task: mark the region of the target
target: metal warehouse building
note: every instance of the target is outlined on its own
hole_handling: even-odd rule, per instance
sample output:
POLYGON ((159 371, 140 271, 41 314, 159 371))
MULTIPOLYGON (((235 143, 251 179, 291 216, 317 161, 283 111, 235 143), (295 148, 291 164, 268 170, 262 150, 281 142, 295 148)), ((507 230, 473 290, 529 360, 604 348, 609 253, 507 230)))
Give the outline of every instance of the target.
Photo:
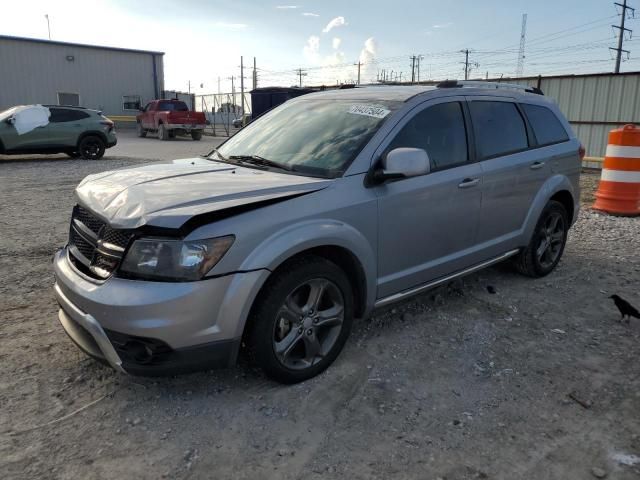
POLYGON ((160 96, 164 89, 163 52, 126 49, 0 35, 0 111, 15 105, 30 104, 46 104, 77 105, 101 110, 107 115, 135 115, 139 105, 160 96))

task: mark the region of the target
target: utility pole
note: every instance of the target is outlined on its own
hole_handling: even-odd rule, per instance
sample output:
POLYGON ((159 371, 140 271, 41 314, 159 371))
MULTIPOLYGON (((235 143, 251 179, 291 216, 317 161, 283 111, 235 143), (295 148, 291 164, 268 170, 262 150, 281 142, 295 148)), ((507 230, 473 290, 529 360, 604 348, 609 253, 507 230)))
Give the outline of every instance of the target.
POLYGON ((191 83, 189 79, 188 81, 188 92, 190 95, 191 91, 191 83))
POLYGON ((302 77, 309 75, 301 68, 300 68, 296 70, 296 71, 299 77, 299 87, 302 88, 302 77))
POLYGON ((243 67, 243 56, 241 56, 240 69, 241 95, 241 113, 242 125, 244 126, 245 101, 244 94, 244 77, 243 72, 244 74, 243 67))
POLYGON ((51 36, 50 25, 49 15, 47 14, 45 14, 46 22, 47 20, 48 36, 49 40, 51 40, 51 36))
POLYGON ((218 77, 218 94, 222 93, 221 92, 221 79, 219 75, 218 77))
POLYGON ((361 66, 362 64, 359 60, 358 63, 354 63, 354 65, 357 65, 358 69, 357 84, 359 85, 361 81, 361 66))
POLYGON ((253 89, 254 91, 257 87, 257 81, 258 77, 257 74, 256 61, 256 57, 253 57, 253 89))
POLYGON ((411 64, 411 82, 414 83, 415 81, 415 73, 416 61, 417 57, 416 55, 412 55, 410 58, 412 63, 411 64))
POLYGON ((526 31, 527 15, 525 12, 522 17, 522 21, 520 42, 518 58, 516 72, 516 77, 522 77, 524 67, 525 49, 526 31))
POLYGON ((617 48, 610 47, 610 50, 616 51, 616 58, 615 69, 614 73, 620 73, 620 66, 623 52, 629 55, 629 50, 622 49, 625 31, 629 32, 631 35, 632 30, 625 27, 625 22, 627 10, 631 10, 632 14, 631 19, 635 14, 635 9, 627 5, 627 0, 623 0, 623 3, 614 2, 614 5, 620 6, 622 8, 620 26, 612 25, 612 27, 618 29, 618 44, 617 48))
POLYGON ((416 57, 417 75, 417 81, 420 82, 420 63, 421 59, 425 59, 423 55, 419 55, 416 57))
POLYGON ((232 88, 231 86, 232 100, 232 104, 234 107, 234 112, 235 110, 235 88, 234 81, 235 77, 233 76, 227 78, 230 80, 231 80, 232 88))
POLYGON ((460 53, 464 53, 465 55, 465 61, 463 62, 465 67, 464 70, 465 74, 464 75, 464 79, 468 81, 469 74, 471 67, 476 67, 476 68, 480 65, 476 62, 470 62, 469 59, 469 55, 470 51, 469 49, 465 49, 460 51, 460 53))

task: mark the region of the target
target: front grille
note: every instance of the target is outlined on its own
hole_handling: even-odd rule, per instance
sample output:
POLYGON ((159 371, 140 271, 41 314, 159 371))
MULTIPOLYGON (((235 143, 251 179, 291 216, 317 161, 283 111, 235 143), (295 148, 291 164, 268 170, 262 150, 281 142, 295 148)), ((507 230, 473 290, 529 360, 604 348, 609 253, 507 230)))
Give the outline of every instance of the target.
POLYGON ((83 207, 76 205, 73 211, 69 236, 69 254, 71 262, 79 271, 91 277, 103 280, 107 278, 116 270, 133 235, 132 231, 115 229, 83 207))

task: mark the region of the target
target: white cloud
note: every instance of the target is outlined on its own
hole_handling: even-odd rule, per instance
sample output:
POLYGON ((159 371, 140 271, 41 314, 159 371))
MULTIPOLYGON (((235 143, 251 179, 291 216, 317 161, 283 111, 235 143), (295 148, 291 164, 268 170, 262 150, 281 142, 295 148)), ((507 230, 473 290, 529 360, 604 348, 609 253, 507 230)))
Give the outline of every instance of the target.
POLYGON ((432 28, 437 29, 447 28, 454 24, 452 23, 454 22, 446 22, 448 23, 440 24, 436 24, 432 25, 432 28))
POLYGON ((248 26, 247 24, 237 23, 232 23, 218 22, 214 25, 217 27, 229 29, 234 30, 239 30, 247 28, 248 26))
POLYGON ((322 31, 323 33, 327 33, 332 30, 332 29, 337 27, 346 25, 345 18, 341 16, 340 16, 331 20, 327 25, 322 31))
POLYGON ((303 48, 303 52, 308 61, 315 63, 319 59, 320 37, 313 35, 308 38, 306 45, 303 48))
POLYGON ((340 65, 345 63, 345 56, 344 52, 337 51, 323 58, 322 62, 323 66, 327 66, 340 65))
POLYGON ((320 15, 316 13, 309 12, 306 12, 302 13, 302 16, 313 17, 319 17, 320 15))
POLYGON ((378 46, 376 41, 372 36, 365 41, 364 46, 359 55, 359 62, 363 64, 361 71, 361 82, 373 81, 375 75, 376 65, 374 64, 378 50, 378 46))
POLYGON ((296 9, 301 8, 297 5, 279 5, 274 8, 278 9, 296 9))
POLYGON ((340 46, 342 41, 341 38, 335 37, 334 37, 332 41, 333 50, 334 49, 338 49, 340 46))

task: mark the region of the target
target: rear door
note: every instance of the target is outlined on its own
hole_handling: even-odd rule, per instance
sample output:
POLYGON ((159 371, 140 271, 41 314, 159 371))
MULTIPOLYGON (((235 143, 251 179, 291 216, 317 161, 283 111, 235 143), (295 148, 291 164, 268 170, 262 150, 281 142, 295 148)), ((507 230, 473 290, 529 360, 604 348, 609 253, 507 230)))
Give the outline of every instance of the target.
POLYGON ((386 297, 464 268, 478 261, 473 251, 476 237, 481 200, 481 170, 478 164, 472 162, 469 150, 469 137, 464 110, 464 98, 451 97, 430 102, 416 108, 401 121, 378 151, 380 157, 395 148, 404 147, 422 148, 429 153, 432 171, 426 175, 389 182, 375 187, 378 199, 378 298, 386 297))
POLYGON ((483 179, 482 190, 482 208, 478 230, 478 242, 488 257, 502 253, 508 249, 516 247, 523 229, 525 219, 533 199, 549 174, 549 167, 542 155, 530 148, 534 142, 523 113, 512 97, 467 97, 475 140, 476 152, 481 165, 483 179))
POLYGON ((63 146, 76 147, 80 134, 86 129, 86 124, 85 120, 91 116, 88 113, 80 109, 59 108, 54 107, 50 108, 50 123, 42 130, 43 142, 54 146, 63 146))

